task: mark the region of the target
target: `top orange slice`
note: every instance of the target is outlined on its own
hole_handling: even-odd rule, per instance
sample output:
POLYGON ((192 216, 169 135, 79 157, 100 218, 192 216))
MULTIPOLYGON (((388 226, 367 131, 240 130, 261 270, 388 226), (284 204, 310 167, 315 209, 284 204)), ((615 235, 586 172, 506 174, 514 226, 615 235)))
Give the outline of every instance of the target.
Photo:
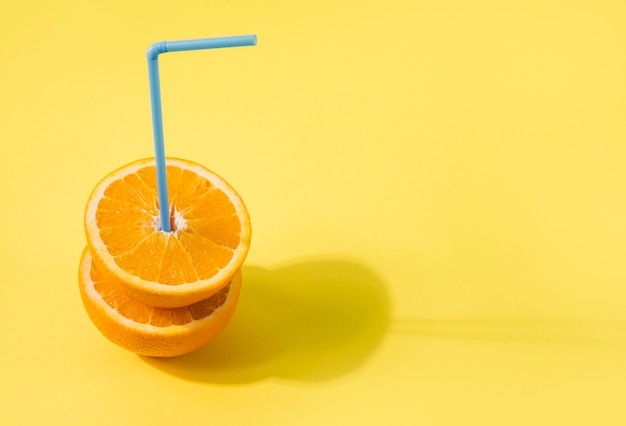
POLYGON ((243 201, 233 188, 219 176, 200 165, 186 160, 168 158, 166 162, 171 232, 160 231, 159 207, 154 159, 139 160, 122 167, 107 176, 94 188, 86 207, 84 221, 88 245, 95 263, 100 267, 107 270, 120 281, 129 297, 151 306, 171 308, 185 306, 208 298, 225 286, 241 267, 249 249, 251 233, 250 219, 243 201))

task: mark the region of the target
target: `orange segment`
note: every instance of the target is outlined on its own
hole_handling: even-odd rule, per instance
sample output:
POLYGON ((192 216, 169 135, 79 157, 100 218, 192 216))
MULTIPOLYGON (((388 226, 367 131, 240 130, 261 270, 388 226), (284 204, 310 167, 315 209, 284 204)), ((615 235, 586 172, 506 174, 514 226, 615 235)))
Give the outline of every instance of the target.
POLYGON ((239 226, 238 219, 236 216, 227 216, 207 218, 194 218, 191 215, 187 222, 188 226, 200 235, 208 239, 217 245, 225 247, 235 250, 239 242, 237 237, 228 232, 228 230, 239 226))
POLYGON ((81 298, 91 320, 108 339, 125 348, 142 355, 166 357, 179 355, 190 352, 207 343, 223 329, 232 315, 238 300, 241 283, 241 274, 239 270, 226 285, 211 297, 188 306, 168 309, 149 306, 128 297, 120 281, 94 264, 89 249, 84 250, 79 271, 79 279, 81 298))
POLYGON ((88 244, 95 261, 101 269, 109 271, 121 284, 129 296, 145 304, 170 308, 184 306, 206 299, 223 287, 241 267, 249 249, 251 230, 248 213, 240 197, 231 186, 216 174, 193 162, 169 158, 167 162, 169 209, 172 232, 167 233, 160 230, 155 161, 151 159, 136 161, 115 171, 103 179, 92 192, 85 211, 85 227, 88 244))

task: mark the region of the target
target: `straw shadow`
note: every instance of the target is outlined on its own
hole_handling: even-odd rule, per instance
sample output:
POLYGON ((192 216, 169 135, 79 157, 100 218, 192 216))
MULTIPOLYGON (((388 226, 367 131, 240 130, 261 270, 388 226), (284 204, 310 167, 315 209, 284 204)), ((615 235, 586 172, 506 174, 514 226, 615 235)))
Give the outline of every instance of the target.
POLYGON ((147 363, 163 371, 187 380, 212 384, 246 384, 273 377, 305 382, 323 381, 345 374, 359 366, 374 350, 383 336, 389 322, 389 299, 384 285, 372 271, 355 262, 343 260, 311 260, 289 264, 272 270, 251 266, 243 267, 244 285, 237 310, 225 330, 213 341, 193 353, 170 359, 140 357, 147 363))
POLYGON ((626 322, 622 320, 599 319, 553 318, 479 318, 407 318, 394 320, 390 328, 390 332, 396 335, 404 335, 428 338, 448 339, 501 342, 524 344, 534 343, 538 344, 599 345, 619 347, 626 347, 626 322))

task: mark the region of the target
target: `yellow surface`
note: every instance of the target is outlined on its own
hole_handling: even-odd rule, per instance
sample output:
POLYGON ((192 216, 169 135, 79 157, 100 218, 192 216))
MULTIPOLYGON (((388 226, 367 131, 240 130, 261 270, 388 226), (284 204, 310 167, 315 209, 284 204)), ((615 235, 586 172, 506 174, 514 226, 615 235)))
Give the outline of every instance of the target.
POLYGON ((622 1, 279 1, 97 1, 36 2, 5 0, 0 3, 0 165, 1 281, 0 424, 13 424, 366 425, 626 425, 626 49, 626 4, 622 1), (258 47, 162 55, 161 69, 167 154, 196 160, 221 174, 240 192, 249 207, 254 227, 240 307, 225 332, 210 345, 189 356, 168 360, 143 359, 106 341, 86 317, 77 289, 77 266, 84 243, 82 212, 90 191, 100 178, 123 164, 153 154, 145 50, 154 41, 257 33, 258 47))

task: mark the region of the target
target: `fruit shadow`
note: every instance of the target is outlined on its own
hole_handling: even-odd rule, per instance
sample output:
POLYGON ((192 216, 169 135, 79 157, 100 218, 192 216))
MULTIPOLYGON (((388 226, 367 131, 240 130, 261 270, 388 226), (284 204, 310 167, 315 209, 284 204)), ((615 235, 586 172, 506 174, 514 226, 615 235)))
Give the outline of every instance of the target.
POLYGON ((271 270, 256 266, 244 266, 242 291, 237 309, 230 322, 221 334, 211 342, 193 353, 169 359, 163 358, 140 357, 148 364, 167 373, 186 380, 211 384, 231 385, 252 383, 270 378, 277 378, 303 382, 316 382, 328 380, 345 374, 355 369, 369 357, 383 337, 389 323, 390 303, 386 288, 376 274, 366 267, 351 260, 325 259, 311 259, 290 263, 271 270))

